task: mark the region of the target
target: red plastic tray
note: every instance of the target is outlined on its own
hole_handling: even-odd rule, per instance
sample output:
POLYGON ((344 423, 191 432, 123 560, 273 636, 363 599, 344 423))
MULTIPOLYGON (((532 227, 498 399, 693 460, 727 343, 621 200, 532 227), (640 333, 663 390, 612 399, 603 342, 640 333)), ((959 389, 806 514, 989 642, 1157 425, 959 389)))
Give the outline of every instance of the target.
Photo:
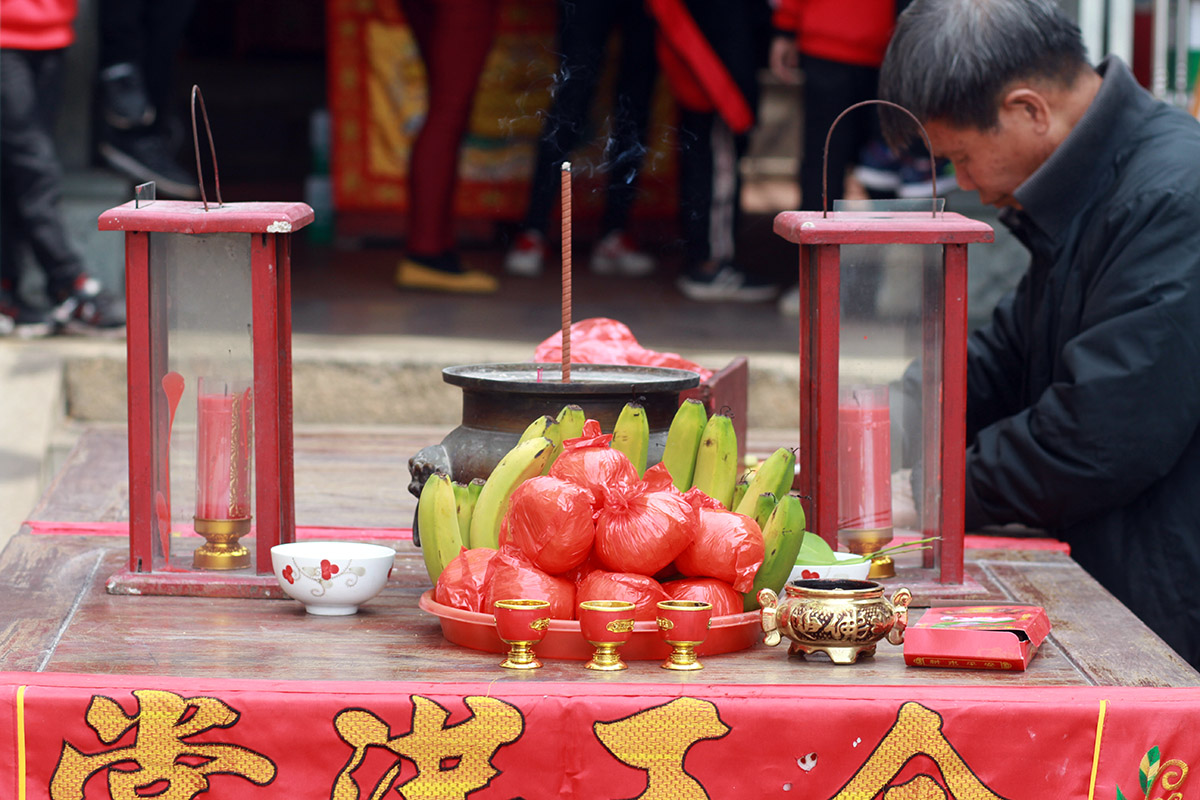
MULTIPOLYGON (((450 642, 473 649, 494 653, 506 653, 510 647, 498 638, 493 617, 487 614, 462 610, 438 603, 432 598, 432 589, 423 593, 419 601, 419 608, 439 618, 444 636, 450 642)), ((761 633, 760 613, 755 611, 712 618, 709 638, 695 649, 700 656, 733 652, 751 647, 758 641, 761 633)), ((587 660, 591 658, 594 648, 582 638, 578 621, 551 619, 545 639, 534 647, 538 657, 546 659, 587 660)), ((635 623, 631 639, 619 649, 624 660, 663 660, 670 654, 670 648, 660 639, 655 621, 640 621, 635 623)))

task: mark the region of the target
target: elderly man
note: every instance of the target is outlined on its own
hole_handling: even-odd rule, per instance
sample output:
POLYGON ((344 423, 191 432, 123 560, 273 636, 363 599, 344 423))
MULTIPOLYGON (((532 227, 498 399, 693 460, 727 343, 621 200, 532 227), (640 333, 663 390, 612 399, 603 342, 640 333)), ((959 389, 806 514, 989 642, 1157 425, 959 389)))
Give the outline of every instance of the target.
MULTIPOLYGON (((967 528, 1016 522, 1047 529, 1070 544, 1073 557, 1193 665, 1200 666, 1200 439, 1200 123, 1146 94, 1120 59, 1108 57, 1096 68, 1088 63, 1078 28, 1049 0, 915 0, 899 21, 881 70, 880 96, 912 111, 925 126, 935 152, 952 160, 959 185, 1002 209, 1000 218, 1031 251, 1031 264, 1016 291, 999 304, 991 323, 969 339, 966 486, 967 528)), ((884 107, 884 131, 893 145, 912 141, 911 121, 884 107)))

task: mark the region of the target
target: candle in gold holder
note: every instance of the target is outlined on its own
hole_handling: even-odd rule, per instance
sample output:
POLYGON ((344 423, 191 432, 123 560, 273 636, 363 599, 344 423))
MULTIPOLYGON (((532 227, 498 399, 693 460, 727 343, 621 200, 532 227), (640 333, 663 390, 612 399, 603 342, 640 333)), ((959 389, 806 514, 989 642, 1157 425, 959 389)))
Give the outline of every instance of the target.
POLYGON ((711 624, 712 606, 709 602, 688 600, 668 600, 657 603, 657 616, 656 620, 661 638, 673 648, 671 654, 660 666, 665 669, 683 671, 689 671, 703 669, 696 656, 695 648, 706 639, 711 624))
MULTIPOLYGON (((853 554, 869 556, 893 540, 893 526, 891 480, 890 415, 887 385, 851 385, 839 386, 838 418, 838 537, 853 554)), ((894 561, 886 555, 872 561, 870 578, 895 577, 894 561)))
POLYGON ((198 393, 195 530, 206 540, 194 553, 193 564, 198 569, 221 570, 241 569, 250 566, 250 552, 238 540, 249 532, 251 523, 250 482, 252 455, 252 391, 247 383, 239 384, 200 378, 198 393))
POLYGON ((585 668, 593 670, 606 671, 624 670, 628 667, 619 655, 619 647, 631 637, 634 625, 634 604, 626 601, 602 600, 590 600, 579 603, 579 621, 582 634, 587 641, 595 647, 595 652, 585 668))
POLYGON ((533 646, 545 637, 549 623, 548 611, 549 601, 532 599, 503 599, 495 602, 493 610, 498 637, 510 646, 509 654, 499 666, 510 669, 534 669, 543 666, 533 651, 533 646))

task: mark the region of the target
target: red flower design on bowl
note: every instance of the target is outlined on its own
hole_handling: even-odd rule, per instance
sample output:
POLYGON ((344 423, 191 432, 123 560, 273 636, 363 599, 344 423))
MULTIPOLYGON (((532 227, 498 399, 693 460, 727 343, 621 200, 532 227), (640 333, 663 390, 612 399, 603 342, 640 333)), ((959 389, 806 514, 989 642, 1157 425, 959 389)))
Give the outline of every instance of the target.
POLYGON ((332 563, 326 559, 322 559, 320 566, 322 578, 324 580, 329 580, 338 573, 339 569, 338 565, 332 563))
POLYGON ((286 581, 287 580, 289 584, 295 584, 295 574, 293 569, 291 565, 286 565, 282 572, 282 575, 286 581))

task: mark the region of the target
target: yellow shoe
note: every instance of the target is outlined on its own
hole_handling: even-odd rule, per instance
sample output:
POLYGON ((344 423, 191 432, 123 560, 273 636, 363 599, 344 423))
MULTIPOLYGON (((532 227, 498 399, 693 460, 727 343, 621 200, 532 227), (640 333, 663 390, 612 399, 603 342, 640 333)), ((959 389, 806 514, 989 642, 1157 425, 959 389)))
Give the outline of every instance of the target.
POLYGON ((476 270, 469 270, 462 272, 449 272, 428 267, 410 259, 405 258, 401 260, 395 274, 395 282, 398 287, 408 289, 417 289, 433 291, 482 294, 495 292, 498 288, 498 279, 487 273, 476 270))

